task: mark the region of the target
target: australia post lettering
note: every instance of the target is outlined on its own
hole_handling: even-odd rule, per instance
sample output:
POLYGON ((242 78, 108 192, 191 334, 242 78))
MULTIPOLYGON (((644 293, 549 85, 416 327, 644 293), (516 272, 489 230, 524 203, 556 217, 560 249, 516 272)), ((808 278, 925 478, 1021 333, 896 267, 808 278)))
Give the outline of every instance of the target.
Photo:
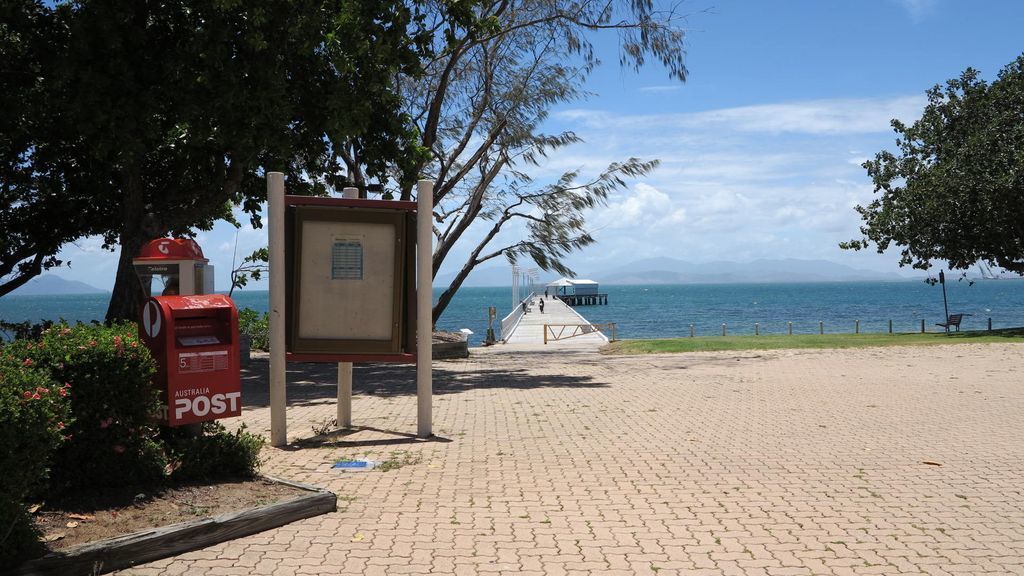
POLYGON ((202 418, 208 415, 216 416, 225 414, 236 415, 240 412, 240 392, 215 393, 211 394, 210 388, 194 388, 175 391, 173 401, 174 420, 190 419, 191 417, 202 418))

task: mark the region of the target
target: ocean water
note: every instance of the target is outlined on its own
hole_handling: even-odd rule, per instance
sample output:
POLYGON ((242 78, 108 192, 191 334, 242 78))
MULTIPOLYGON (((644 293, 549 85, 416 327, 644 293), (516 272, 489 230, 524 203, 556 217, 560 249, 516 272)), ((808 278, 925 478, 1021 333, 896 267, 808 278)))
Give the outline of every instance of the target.
MULTIPOLYGON (((728 334, 753 334, 757 322, 761 334, 783 334, 793 322, 793 333, 817 333, 822 321, 826 333, 852 333, 858 319, 861 332, 885 332, 891 319, 896 332, 919 331, 922 318, 928 330, 939 329, 933 324, 944 320, 942 285, 931 286, 919 281, 894 282, 692 285, 602 286, 600 292, 608 294, 609 305, 577 307, 578 311, 592 323, 616 322, 619 338, 660 338, 689 336, 691 323, 696 335, 718 335, 725 323, 728 334)), ((968 313, 961 327, 965 329, 985 329, 990 317, 994 328, 1024 327, 1024 280, 974 281, 949 281, 946 286, 950 313, 968 313)), ((87 321, 103 319, 109 296, 104 295, 8 296, 0 298, 0 319, 13 322, 50 320, 87 321)), ((473 331, 470 342, 478 345, 486 335, 488 306, 498 307, 497 329, 512 305, 511 288, 462 288, 438 322, 438 329, 458 330, 465 327, 473 331)), ((236 305, 266 312, 268 305, 268 292, 243 290, 234 294, 236 305)), ((435 300, 442 290, 434 289, 435 300)))

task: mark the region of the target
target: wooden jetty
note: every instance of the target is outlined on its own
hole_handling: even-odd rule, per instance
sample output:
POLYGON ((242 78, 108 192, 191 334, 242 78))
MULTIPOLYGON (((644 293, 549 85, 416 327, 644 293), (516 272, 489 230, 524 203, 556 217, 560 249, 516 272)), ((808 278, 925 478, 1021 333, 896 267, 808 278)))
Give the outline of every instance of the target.
POLYGON ((527 310, 509 330, 508 334, 502 334, 503 341, 510 345, 524 345, 550 348, 554 346, 560 347, 577 347, 596 348, 608 342, 608 337, 601 333, 586 319, 561 300, 550 296, 545 299, 542 294, 532 296, 527 302, 527 310), (561 340, 555 340, 551 334, 569 334, 554 327, 563 327, 566 326, 580 327, 574 336, 561 340), (550 334, 545 345, 545 326, 550 334), (539 311, 541 299, 544 303, 544 312, 539 311))

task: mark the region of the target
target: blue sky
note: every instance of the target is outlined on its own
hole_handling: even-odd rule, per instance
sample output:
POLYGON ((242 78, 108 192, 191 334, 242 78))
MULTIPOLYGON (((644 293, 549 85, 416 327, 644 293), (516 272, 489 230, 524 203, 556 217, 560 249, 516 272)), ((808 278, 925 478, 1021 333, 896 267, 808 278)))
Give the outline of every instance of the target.
MULTIPOLYGON (((589 215, 599 243, 569 259, 579 272, 604 269, 639 258, 665 256, 695 261, 747 261, 758 258, 823 258, 856 267, 896 272, 896 253, 844 252, 836 244, 856 236, 859 219, 852 206, 870 201, 873 188, 859 164, 894 142, 889 119, 915 120, 924 106, 924 91, 972 66, 989 79, 1024 51, 1024 2, 929 0, 793 1, 688 0, 679 7, 687 15, 688 82, 673 82, 655 65, 636 73, 618 68, 614 36, 600 37, 598 52, 607 63, 592 76, 587 88, 596 96, 556 108, 546 130, 575 130, 586 142, 561 150, 535 172, 542 178, 580 167, 586 175, 627 157, 659 158, 663 164, 654 174, 613 195, 608 205, 589 215)), ((112 287, 117 255, 101 252, 98 239, 85 239, 61 253, 73 266, 56 273, 106 289, 112 287)), ((236 230, 223 224, 197 238, 217 268, 217 289, 227 289, 236 230)), ((239 254, 265 244, 265 230, 239 230, 239 254)), ((460 267, 468 245, 454 251, 441 273, 460 267)), ((514 241, 517 232, 512 230, 504 238, 514 241)))

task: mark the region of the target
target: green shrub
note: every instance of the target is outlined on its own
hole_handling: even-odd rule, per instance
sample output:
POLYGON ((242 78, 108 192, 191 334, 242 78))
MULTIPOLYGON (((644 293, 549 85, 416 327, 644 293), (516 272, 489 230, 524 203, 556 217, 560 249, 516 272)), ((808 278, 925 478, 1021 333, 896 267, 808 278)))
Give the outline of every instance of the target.
POLYGON ((239 334, 251 336, 251 349, 269 350, 269 314, 265 312, 262 315, 250 308, 244 308, 239 311, 239 334))
POLYGON ((70 383, 71 404, 74 420, 68 431, 70 439, 57 453, 58 463, 53 469, 52 486, 59 492, 82 489, 100 489, 110 485, 133 484, 143 485, 161 479, 166 465, 164 450, 155 440, 157 430, 154 419, 159 407, 158 395, 150 382, 156 368, 148 350, 139 341, 135 323, 123 323, 112 326, 58 324, 45 331, 37 344, 18 340, 9 347, 22 350, 23 357, 30 358, 56 381, 70 383))
POLYGON ((16 560, 29 556, 39 549, 37 534, 26 508, 26 499, 44 486, 53 454, 64 440, 71 423, 68 386, 59 384, 50 379, 44 371, 37 369, 33 358, 20 355, 21 347, 0 349, 0 447, 0 514, 0 566, 11 566, 16 560))
POLYGON ((171 432, 166 441, 171 453, 172 480, 181 481, 209 481, 227 478, 252 478, 258 473, 260 465, 260 452, 266 441, 264 437, 247 432, 244 424, 234 433, 229 433, 219 422, 205 422, 203 426, 203 435, 191 437, 177 431, 171 432))

